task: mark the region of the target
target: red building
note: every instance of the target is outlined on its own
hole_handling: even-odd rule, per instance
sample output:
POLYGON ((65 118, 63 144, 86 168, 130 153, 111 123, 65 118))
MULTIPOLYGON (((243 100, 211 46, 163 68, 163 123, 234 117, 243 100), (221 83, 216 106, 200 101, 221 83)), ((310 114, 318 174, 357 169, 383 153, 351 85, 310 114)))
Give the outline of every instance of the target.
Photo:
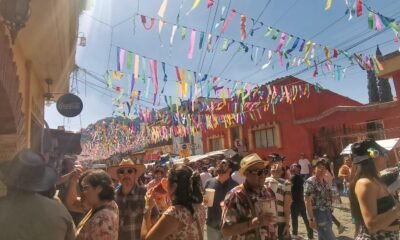
MULTIPOLYGON (((270 111, 259 111, 259 117, 253 120, 246 116, 245 124, 235 125, 229 128, 222 126, 202 132, 203 147, 205 152, 234 147, 235 139, 240 139, 247 148, 247 152, 255 152, 264 158, 272 152, 280 153, 287 157, 287 164, 298 161, 300 152, 304 152, 310 160, 315 152, 320 155, 326 153, 334 159, 338 157, 342 149, 352 142, 369 137, 380 139, 400 137, 400 101, 368 105, 364 105, 356 101, 328 90, 320 90, 319 93, 311 86, 309 98, 305 96, 296 100, 291 103, 281 102, 276 105, 275 114, 270 111)), ((289 76, 269 83, 278 87, 299 84, 306 84, 306 82, 291 76, 289 76)), ((226 113, 228 109, 226 107, 221 111, 226 113)), ((396 92, 400 89, 396 84, 396 92)), ((400 82, 400 78, 395 80, 400 82)))

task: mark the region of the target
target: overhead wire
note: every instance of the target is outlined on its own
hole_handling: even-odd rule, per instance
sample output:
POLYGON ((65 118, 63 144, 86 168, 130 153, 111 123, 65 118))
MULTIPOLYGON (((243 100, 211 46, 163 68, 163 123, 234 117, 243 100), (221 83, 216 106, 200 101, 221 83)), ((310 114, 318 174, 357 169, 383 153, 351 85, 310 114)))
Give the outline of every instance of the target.
MULTIPOLYGON (((252 77, 261 72, 263 72, 264 71, 259 69, 254 72, 249 74, 244 77, 245 79, 248 78, 252 77)), ((332 23, 327 26, 331 27, 339 22, 342 18, 343 17, 340 17, 332 23)), ((371 30, 367 30, 365 31, 357 36, 357 37, 361 37, 365 35, 365 33, 371 32, 369 31, 371 30)), ((313 36, 313 38, 317 36, 323 32, 324 32, 325 28, 317 34, 313 36)), ((348 40, 342 42, 344 43, 348 43, 349 41, 350 40, 354 38, 355 37, 352 37, 348 40)), ((341 44, 339 44, 335 46, 338 48, 339 48, 341 44)), ((400 13, 400 11, 399 11, 396 13, 394 14, 400 13)), ((287 72, 287 70, 286 70, 282 72, 287 72)), ((301 66, 296 66, 295 68, 301 66)), ((387 29, 388 28, 384 29, 386 31, 387 29)), ((315 58, 318 59, 318 57, 315 58)), ((276 76, 276 75, 277 74, 273 75, 276 76)), ((291 67, 292 68, 293 70, 293 67, 291 67)), ((313 68, 308 68, 311 69, 313 68)), ((272 78, 274 78, 273 76, 272 78)))
MULTIPOLYGON (((256 25, 261 17, 264 13, 270 4, 271 2, 271 0, 269 0, 264 7, 254 22, 253 21, 252 30, 253 30, 256 25)), ((237 56, 238 50, 237 50, 228 61, 226 65, 222 68, 223 70, 221 71, 219 75, 222 76, 224 72, 228 69, 229 65, 232 63, 233 59, 237 56)))
MULTIPOLYGON (((385 32, 391 28, 386 28, 382 30, 373 34, 370 36, 349 46, 344 48, 345 51, 347 51, 353 48, 354 48, 360 44, 369 40, 385 32)), ((311 69, 313 69, 312 67, 308 67, 304 69, 299 71, 294 74, 290 74, 290 75, 295 76, 299 75, 311 69)), ((258 70, 248 75, 246 75, 245 79, 248 78, 252 77, 259 73, 263 71, 264 70, 258 70)), ((286 70, 276 74, 272 75, 270 78, 274 79, 282 73, 285 72, 287 72, 287 70, 286 70)), ((327 61, 327 59, 326 59, 319 63, 323 63, 327 61)), ((362 36, 364 35, 359 34, 362 36)), ((369 30, 368 32, 370 32, 369 30)))
MULTIPOLYGON (((217 50, 217 47, 216 48, 214 52, 213 51, 213 55, 211 61, 211 62, 207 71, 207 74, 210 74, 212 66, 213 66, 213 64, 217 50)), ((227 8, 226 7, 226 11, 224 19, 227 19, 229 12, 231 4, 233 0, 228 0, 229 2, 229 4, 227 8)), ((222 32, 219 39, 221 39, 223 35, 223 34, 222 32)), ((218 46, 218 44, 219 42, 214 43, 217 44, 216 46, 218 46)), ((215 20, 215 15, 214 18, 213 22, 214 23, 215 20)), ((213 25, 212 23, 212 28, 213 26, 214 24, 213 25)), ((202 70, 201 68, 200 71, 202 70)))
MULTIPOLYGON (((217 5, 216 6, 215 11, 211 25, 210 33, 208 34, 212 34, 214 27, 213 27, 215 22, 216 14, 217 16, 220 1, 217 1, 217 5)), ((203 49, 204 54, 203 55, 203 59, 201 63, 199 71, 201 72, 204 65, 205 60, 207 55, 207 48, 208 47, 204 46, 204 51, 203 49)), ((208 30, 208 22, 207 24, 206 31, 208 30)), ((218 44, 217 42, 214 44, 218 44)), ((210 12, 211 14, 211 11, 210 12)))

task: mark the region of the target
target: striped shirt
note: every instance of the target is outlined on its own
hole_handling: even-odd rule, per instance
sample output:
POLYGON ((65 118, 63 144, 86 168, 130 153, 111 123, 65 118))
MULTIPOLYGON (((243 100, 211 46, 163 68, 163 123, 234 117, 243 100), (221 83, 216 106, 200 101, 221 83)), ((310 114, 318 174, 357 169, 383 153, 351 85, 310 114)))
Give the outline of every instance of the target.
POLYGON ((277 222, 280 223, 285 223, 284 208, 284 199, 286 195, 291 194, 291 183, 288 181, 282 178, 276 179, 272 177, 268 177, 265 181, 266 185, 269 186, 274 191, 276 199, 277 215, 277 222))

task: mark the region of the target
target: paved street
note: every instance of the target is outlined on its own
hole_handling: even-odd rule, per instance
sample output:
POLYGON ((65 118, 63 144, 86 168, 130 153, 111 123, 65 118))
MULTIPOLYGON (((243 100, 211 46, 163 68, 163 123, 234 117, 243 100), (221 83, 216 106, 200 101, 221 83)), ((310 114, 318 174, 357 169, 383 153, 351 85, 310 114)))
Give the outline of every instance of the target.
MULTIPOLYGON (((338 239, 345 240, 350 239, 354 239, 354 229, 355 227, 353 223, 352 225, 351 218, 349 200, 347 197, 341 197, 343 204, 344 208, 342 209, 335 208, 334 212, 333 213, 336 218, 346 227, 346 229, 343 233, 339 235, 337 227, 334 224, 333 230, 338 239)), ((299 234, 303 239, 307 239, 306 230, 305 226, 302 219, 300 217, 299 219, 299 234)), ((317 239, 317 234, 315 231, 315 239, 317 239)))

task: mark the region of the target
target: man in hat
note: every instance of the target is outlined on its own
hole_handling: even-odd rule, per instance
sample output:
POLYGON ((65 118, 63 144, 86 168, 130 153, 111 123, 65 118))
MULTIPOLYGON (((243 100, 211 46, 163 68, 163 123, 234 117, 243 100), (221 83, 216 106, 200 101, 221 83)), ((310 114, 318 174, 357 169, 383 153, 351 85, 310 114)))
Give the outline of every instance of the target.
POLYGON ((46 191, 55 186, 57 179, 56 173, 53 169, 46 166, 44 158, 38 154, 30 150, 21 150, 16 156, 7 169, 3 170, 4 180, 7 186, 8 190, 7 196, 0 198, 0 239, 39 240, 70 240, 75 239, 75 226, 71 216, 63 205, 52 199, 43 196, 37 193, 46 191))
POLYGON ((271 176, 265 179, 265 184, 271 188, 275 195, 277 205, 277 214, 278 236, 279 240, 290 238, 290 207, 292 202, 291 189, 291 183, 281 177, 284 172, 283 169, 283 160, 286 158, 276 153, 274 153, 268 156, 272 162, 270 169, 271 169, 271 176))
POLYGON ((216 168, 217 176, 206 181, 204 188, 208 188, 215 189, 214 200, 211 207, 208 208, 207 221, 207 235, 208 239, 218 240, 225 239, 222 234, 220 230, 220 224, 222 212, 221 203, 223 204, 223 201, 227 193, 239 184, 230 177, 233 167, 233 163, 229 160, 224 159, 219 162, 216 168))
POLYGON ((266 167, 268 163, 260 158, 257 154, 253 153, 243 158, 240 164, 240 174, 246 178, 244 183, 234 188, 226 195, 223 208, 221 230, 224 236, 230 236, 242 239, 265 239, 267 240, 276 239, 276 234, 274 229, 275 219, 274 212, 268 210, 274 210, 275 199, 272 191, 268 188, 264 184, 268 171, 266 167))
POLYGON ((120 164, 109 168, 107 170, 111 177, 118 179, 121 184, 121 188, 116 191, 115 198, 119 208, 120 218, 119 231, 118 240, 140 240, 140 234, 145 208, 145 202, 146 188, 138 185, 137 180, 144 173, 145 169, 144 164, 136 164, 130 159, 123 159, 120 164))

